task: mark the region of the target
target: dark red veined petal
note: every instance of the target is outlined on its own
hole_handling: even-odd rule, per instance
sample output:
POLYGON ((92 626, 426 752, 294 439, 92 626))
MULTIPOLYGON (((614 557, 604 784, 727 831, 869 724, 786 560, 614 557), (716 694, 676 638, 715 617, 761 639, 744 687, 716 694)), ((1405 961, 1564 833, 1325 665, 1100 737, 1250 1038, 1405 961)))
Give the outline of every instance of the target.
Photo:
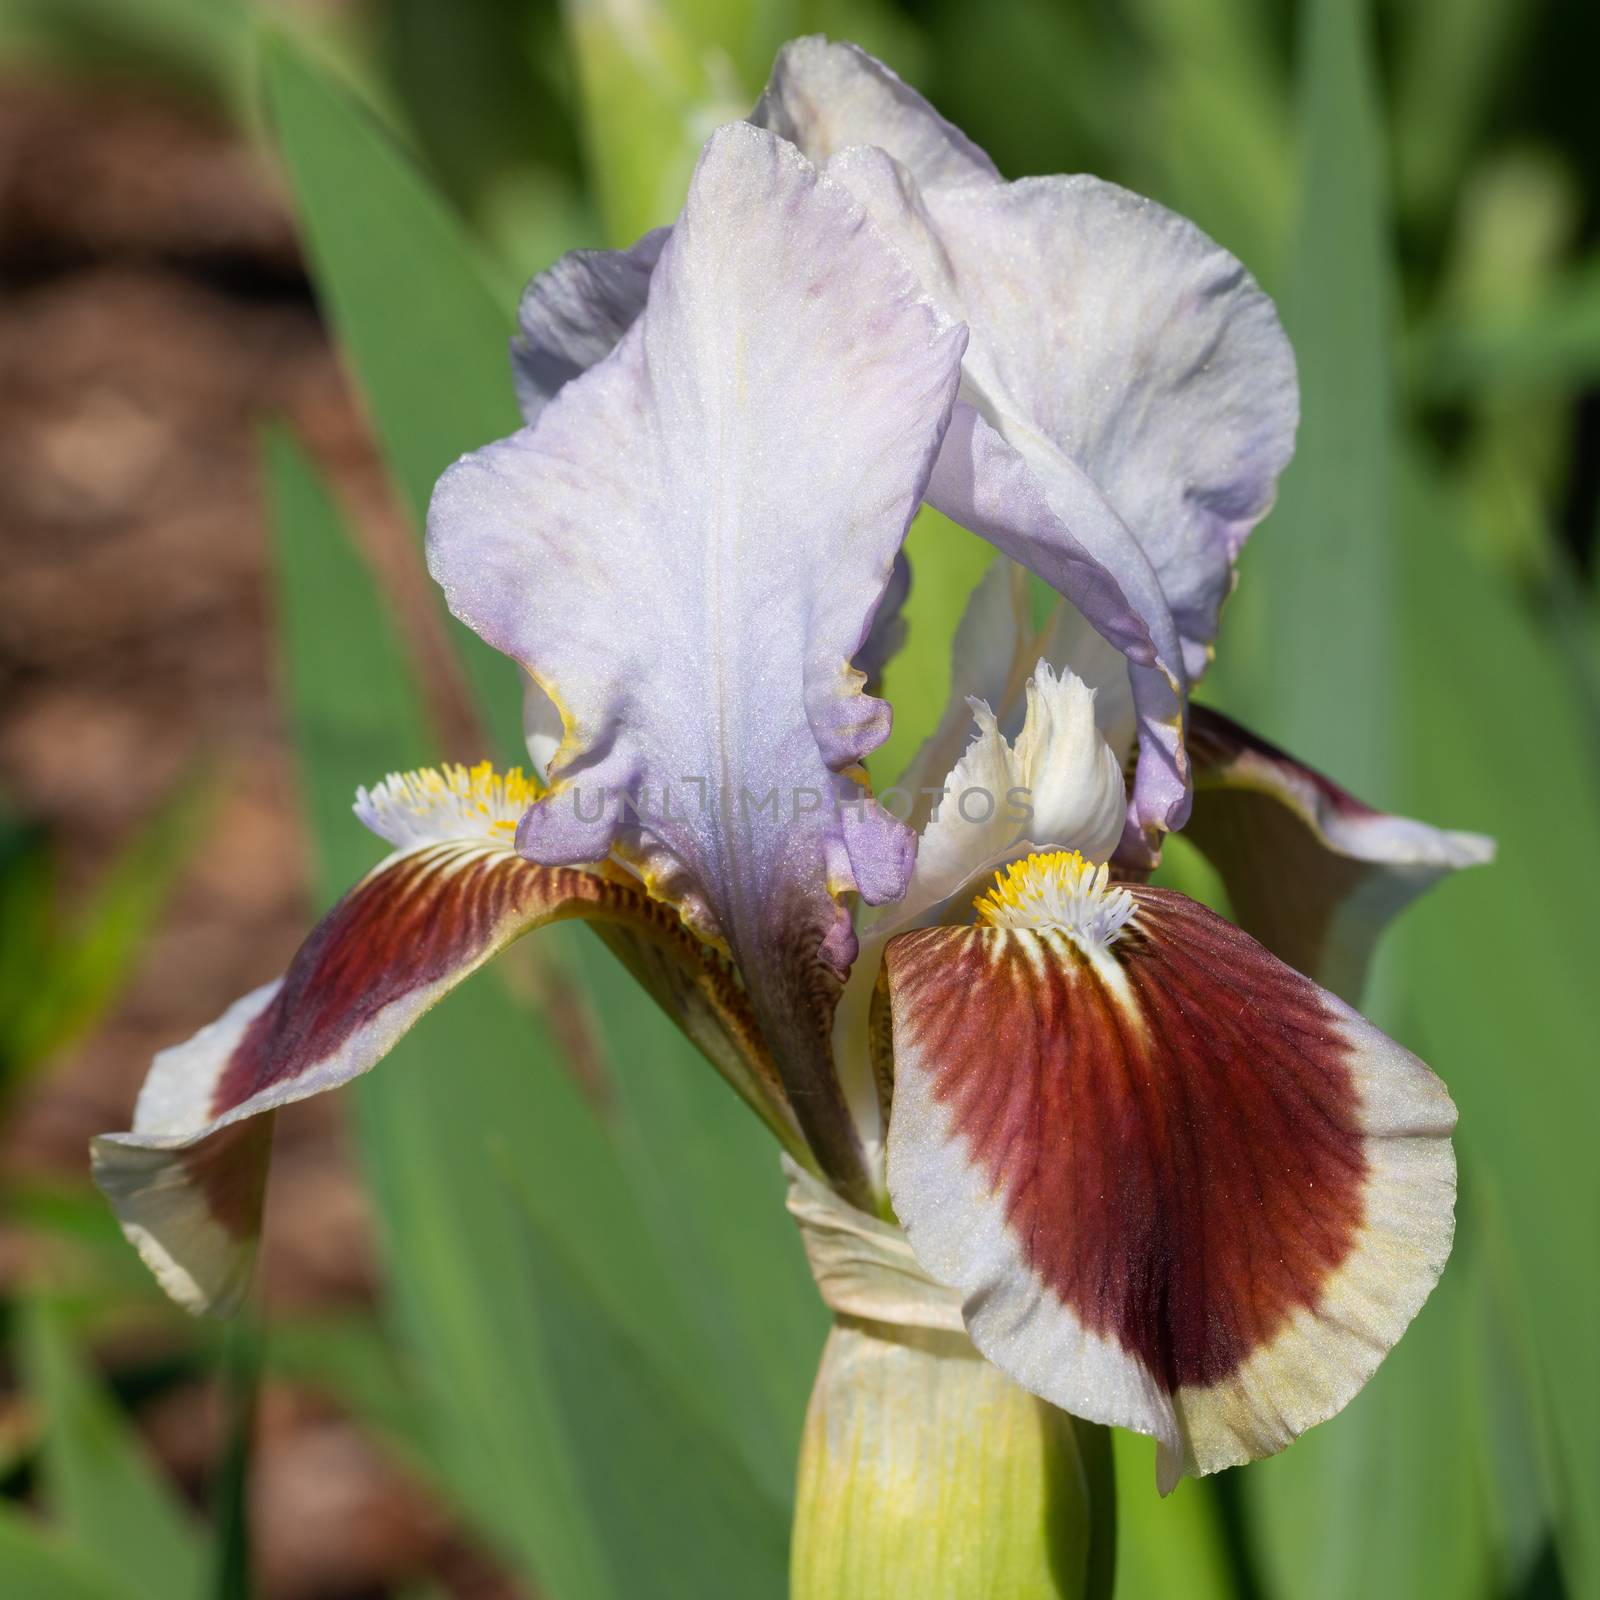
POLYGON ((1453 1228, 1452 1106, 1440 1082, 1417 1060, 1223 919, 1172 891, 1139 887, 1112 891, 1132 898, 1132 917, 1103 943, 1055 927, 933 927, 891 940, 885 964, 895 1074, 889 1144, 889 1191, 917 1255, 935 1276, 963 1291, 968 1328, 980 1349, 1030 1390, 1076 1414, 1152 1434, 1159 1440, 1161 1484, 1270 1453, 1347 1403, 1414 1315, 1443 1267, 1453 1228))
POLYGON ((782 1122, 786 1110, 767 1056, 726 962, 688 933, 677 914, 616 875, 532 864, 502 841, 459 839, 403 848, 374 869, 312 931, 282 980, 249 994, 187 1042, 158 1054, 140 1096, 131 1133, 103 1136, 92 1143, 93 1172, 127 1232, 169 1293, 190 1309, 225 1313, 235 1307, 248 1281, 269 1155, 269 1113, 280 1106, 339 1086, 375 1065, 426 1010, 512 940, 540 925, 571 916, 615 924, 621 955, 768 1121, 782 1122))
POLYGON ((1192 706, 1189 739, 1196 786, 1192 812, 1184 832, 1218 868, 1238 923, 1283 960, 1350 1001, 1357 999, 1376 939, 1391 918, 1448 872, 1492 860, 1493 841, 1475 834, 1446 831, 1371 808, 1323 775, 1209 707, 1192 706))

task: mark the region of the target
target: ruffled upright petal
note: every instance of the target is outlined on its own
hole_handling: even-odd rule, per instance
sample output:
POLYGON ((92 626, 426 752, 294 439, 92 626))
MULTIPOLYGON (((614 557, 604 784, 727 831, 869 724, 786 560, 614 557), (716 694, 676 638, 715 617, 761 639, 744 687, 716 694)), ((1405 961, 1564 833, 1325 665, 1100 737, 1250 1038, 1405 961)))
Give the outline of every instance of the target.
POLYGON ((803 149, 819 166, 840 150, 871 144, 887 151, 923 185, 957 186, 995 181, 999 176, 990 158, 960 130, 933 111, 927 101, 885 65, 853 44, 814 35, 790 41, 779 50, 768 84, 750 119, 758 126, 768 128, 803 149))
POLYGON ((1454 1225, 1453 1105, 1428 1069, 1341 1003, 1204 908, 1165 889, 1116 886, 1078 860, 1053 856, 1020 864, 983 904, 983 926, 918 930, 891 940, 884 958, 894 1077, 888 1144, 888 1189, 920 1262, 939 1280, 963 1292, 965 1321, 976 1346, 1026 1388, 1073 1414, 1154 1435, 1163 1493, 1184 1473, 1204 1473, 1273 1453, 1352 1399, 1424 1301, 1447 1259, 1454 1225))
POLYGON ((615 846, 693 925, 731 951, 800 1104, 825 1106, 831 998, 855 951, 844 892, 878 903, 901 894, 911 869, 912 835, 864 795, 857 763, 888 734, 888 707, 861 692, 862 674, 851 665, 866 643, 953 404, 965 332, 940 313, 855 200, 772 133, 736 123, 710 138, 681 216, 651 278, 647 309, 611 356, 564 388, 531 429, 464 459, 440 480, 429 518, 429 561, 458 617, 529 670, 561 710, 565 731, 548 796, 525 816, 518 843, 528 856, 554 865, 593 859, 615 846))
POLYGON ((937 301, 971 328, 959 409, 930 487, 930 501, 1056 586, 1128 658, 1140 720, 1141 758, 1133 789, 1132 817, 1148 829, 1176 828, 1184 819, 1188 781, 1181 716, 1189 683, 1203 672, 1239 548, 1274 498, 1276 480, 1291 454, 1299 406, 1293 358, 1270 302, 1236 260, 1175 213, 1086 175, 1003 182, 973 159, 953 161, 952 130, 922 98, 855 48, 807 39, 785 49, 758 112, 847 183, 905 252, 937 301))
MULTIPOLYGON (((1298 388, 1292 353, 1271 302, 1238 261, 1184 219, 1155 203, 1090 176, 1032 178, 988 189, 930 193, 923 197, 958 290, 958 311, 972 326, 966 376, 981 408, 1029 462, 1051 502, 1073 509, 1075 468, 1087 478, 1152 567, 1182 643, 1183 670, 1191 681, 1203 673, 1235 561, 1249 533, 1273 503, 1277 478, 1291 457, 1298 414, 1298 388)), ((1105 563, 1138 604, 1142 599, 1140 576, 1124 577, 1124 556, 1107 544, 1105 563)))
POLYGON ((1419 821, 1378 812, 1311 768, 1211 708, 1196 705, 1192 711, 1191 740, 1196 776, 1195 803, 1185 833, 1212 862, 1221 876, 1236 921, 1277 956, 1350 1001, 1358 998, 1376 941, 1390 921, 1423 892, 1451 872, 1493 861, 1494 842, 1481 835, 1436 829, 1419 821))
POLYGON ((645 308, 650 278, 669 233, 667 228, 653 229, 627 250, 581 250, 570 252, 528 283, 518 307, 518 331, 510 343, 513 380, 523 418, 530 424, 563 386, 609 354, 645 308))

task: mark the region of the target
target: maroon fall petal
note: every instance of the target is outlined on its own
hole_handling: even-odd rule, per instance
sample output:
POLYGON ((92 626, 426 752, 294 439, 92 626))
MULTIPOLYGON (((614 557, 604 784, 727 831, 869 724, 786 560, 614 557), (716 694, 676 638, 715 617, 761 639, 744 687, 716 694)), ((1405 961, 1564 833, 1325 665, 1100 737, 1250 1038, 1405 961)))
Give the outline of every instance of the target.
POLYGON ((1132 888, 1133 917, 1105 944, 1056 926, 922 929, 889 942, 886 963, 895 1081, 889 1141, 889 1190, 915 1250, 932 1274, 966 1293, 968 1326, 978 1347, 1033 1391, 1078 1414, 1151 1432, 1163 1443, 1163 1481, 1267 1453, 1347 1401, 1419 1307, 1448 1253, 1453 1199, 1450 1100, 1427 1068, 1232 925, 1171 890, 1132 888))
POLYGON ((311 932, 282 980, 247 995, 194 1038, 157 1056, 139 1098, 132 1132, 96 1138, 91 1149, 95 1180, 111 1200, 125 1230, 172 1296, 191 1309, 225 1314, 235 1308, 248 1283, 268 1164, 270 1113, 277 1107, 339 1086, 375 1065, 424 1012, 508 943, 536 927, 571 916, 615 924, 623 956, 686 1029, 731 1076, 742 1070, 774 1111, 775 1077, 727 964, 695 939, 674 912, 616 874, 532 864, 501 843, 457 839, 399 850, 358 884, 311 932))

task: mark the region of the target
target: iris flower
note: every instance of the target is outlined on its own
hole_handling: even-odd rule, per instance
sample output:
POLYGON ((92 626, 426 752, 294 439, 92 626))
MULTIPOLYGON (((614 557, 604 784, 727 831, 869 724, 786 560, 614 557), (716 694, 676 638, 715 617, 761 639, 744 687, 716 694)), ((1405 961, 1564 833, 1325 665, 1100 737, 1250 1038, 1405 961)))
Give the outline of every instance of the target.
MULTIPOLYGON (((1380 814, 1218 714, 1190 705, 1244 541, 1271 504, 1298 422, 1295 364, 1271 303, 1238 262, 1178 215, 1090 176, 1002 180, 986 156, 886 68, 853 47, 810 38, 786 46, 753 116, 710 136, 677 221, 623 252, 568 255, 528 287, 512 361, 527 426, 457 462, 437 484, 427 558, 456 615, 524 670, 533 776, 454 767, 392 776, 359 794, 355 813, 391 850, 312 933, 286 973, 153 1062, 130 1132, 95 1141, 95 1176, 161 1283, 189 1308, 227 1311, 244 1293, 265 1182, 270 1112, 367 1071, 427 1007, 517 936, 563 917, 588 920, 782 1142, 812 1234, 865 1239, 942 1297, 980 1352, 1021 1387, 1071 1414, 1155 1436, 1161 1485, 1271 1453, 1351 1399, 1421 1305, 1447 1260, 1454 1219, 1453 1105, 1438 1078, 1348 1005, 1381 923, 1445 871, 1488 858, 1488 842, 1380 814), (954 645, 955 701, 891 805, 863 764, 889 733, 890 707, 869 691, 897 635, 908 523, 926 500, 1003 556, 975 595, 954 645), (1186 824, 1219 868, 1243 928, 1147 878, 1168 833, 1186 824), (1028 571, 1061 596, 1042 629, 1029 608, 1028 571)), ((825 1293, 849 1304, 832 1271, 826 1241, 812 1252, 825 1293)))

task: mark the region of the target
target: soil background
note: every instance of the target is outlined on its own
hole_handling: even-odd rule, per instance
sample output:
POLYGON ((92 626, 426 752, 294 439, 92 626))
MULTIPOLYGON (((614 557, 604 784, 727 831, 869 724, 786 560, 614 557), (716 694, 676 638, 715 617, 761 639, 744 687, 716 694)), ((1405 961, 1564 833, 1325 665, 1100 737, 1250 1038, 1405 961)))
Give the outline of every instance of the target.
MULTIPOLYGON (((242 993, 281 971, 313 914, 292 762, 276 692, 270 556, 257 463, 262 422, 285 418, 355 513, 372 559, 436 666, 441 656, 411 533, 389 502, 369 433, 313 303, 281 184, 256 153, 203 112, 104 84, 46 80, 0 76, 0 796, 10 813, 45 824, 58 850, 68 898, 84 895, 177 790, 204 769, 212 796, 155 936, 105 1019, 53 1061, 5 1124, 0 1161, 7 1178, 85 1178, 88 1137, 125 1125, 152 1053, 191 1034, 242 993)), ((447 1594, 483 1600, 516 1593, 397 1462, 322 1396, 271 1383, 264 1394, 252 1505, 264 1600, 344 1600, 397 1593, 426 1578, 447 1594)), ((263 1261, 264 1295, 274 1313, 369 1306, 375 1287, 370 1227, 334 1095, 281 1115, 263 1261)), ((161 1388, 137 1413, 154 1450, 197 1497, 215 1461, 216 1397, 194 1379, 161 1388)), ((0 1291, 29 1270, 34 1241, 0 1236, 0 1291)))

